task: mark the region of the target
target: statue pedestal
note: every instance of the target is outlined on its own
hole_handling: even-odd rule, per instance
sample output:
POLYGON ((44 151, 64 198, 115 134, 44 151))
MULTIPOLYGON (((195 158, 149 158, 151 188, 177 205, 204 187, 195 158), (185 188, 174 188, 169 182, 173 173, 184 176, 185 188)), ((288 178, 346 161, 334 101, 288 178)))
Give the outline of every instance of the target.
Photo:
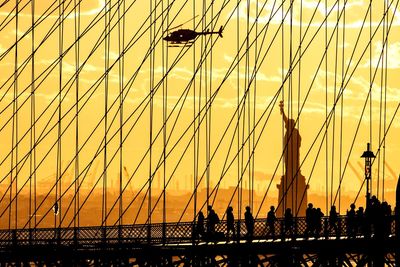
POLYGON ((307 191, 310 186, 306 185, 305 178, 302 174, 297 174, 295 177, 289 176, 286 175, 282 176, 280 182, 277 186, 279 190, 278 207, 276 211, 277 217, 284 217, 284 212, 287 208, 291 209, 293 215, 298 217, 305 216, 305 212, 307 207, 307 191))

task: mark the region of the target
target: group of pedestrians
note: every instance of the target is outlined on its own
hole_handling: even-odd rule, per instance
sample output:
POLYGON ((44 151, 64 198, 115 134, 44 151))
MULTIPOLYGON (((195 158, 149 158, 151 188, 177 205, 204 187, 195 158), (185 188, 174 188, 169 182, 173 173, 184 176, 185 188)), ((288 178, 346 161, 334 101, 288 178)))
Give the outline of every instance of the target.
MULTIPOLYGON (((214 240, 220 238, 220 232, 216 231, 216 225, 221 222, 218 216, 212 207, 213 206, 208 206, 207 209, 208 212, 206 220, 202 211, 199 212, 197 218, 195 233, 197 238, 201 238, 207 240, 214 240), (206 223, 206 230, 205 232, 204 223, 206 223)), ((233 208, 229 206, 226 212, 226 237, 229 241, 230 238, 235 239, 237 234, 235 230, 235 223, 234 219, 233 208)), ((249 206, 247 206, 244 214, 245 218, 245 224, 247 232, 245 237, 249 240, 253 239, 252 238, 254 233, 254 218, 252 214, 249 206)))
POLYGON ((362 235, 367 237, 371 237, 380 238, 386 237, 390 234, 392 218, 391 219, 392 211, 391 205, 390 205, 385 201, 381 202, 375 197, 377 196, 372 196, 366 209, 364 213, 363 207, 359 207, 357 211, 355 205, 351 203, 350 210, 346 212, 347 226, 347 233, 350 238, 354 238, 358 235, 362 235))
POLYGON ((206 232, 204 226, 205 218, 203 212, 201 211, 198 213, 196 227, 195 233, 197 238, 204 238, 209 237, 215 235, 216 232, 215 227, 220 221, 219 217, 218 216, 212 207, 213 206, 208 206, 207 211, 208 212, 207 216, 206 227, 207 231, 206 232))
MULTIPOLYGON (((323 221, 324 214, 320 208, 315 207, 310 202, 306 210, 304 237, 306 238, 313 237, 318 238, 323 234, 340 236, 345 231, 349 238, 354 238, 359 235, 370 237, 382 237, 386 236, 390 233, 392 209, 390 205, 386 202, 381 202, 373 195, 365 211, 363 207, 356 208, 355 204, 351 204, 349 209, 346 213, 345 221, 341 221, 335 205, 331 206, 328 217, 323 221), (342 223, 346 223, 346 228, 342 228, 342 223)), ((235 226, 235 221, 233 212, 233 208, 229 206, 226 211, 226 233, 216 231, 216 225, 221 221, 211 205, 207 207, 207 219, 200 210, 197 217, 196 228, 197 237, 205 239, 225 238, 228 240, 235 239, 240 232, 240 225, 235 226), (206 229, 204 227, 205 223, 206 229)), ((277 224, 278 220, 275 213, 275 207, 271 206, 267 214, 265 229, 266 237, 274 239, 277 237, 276 232, 277 226, 279 226, 281 236, 294 236, 294 217, 290 208, 285 209, 283 221, 278 225, 277 224)), ((244 218, 246 230, 246 239, 250 241, 254 235, 254 218, 248 205, 244 214, 244 218)), ((302 233, 301 225, 296 225, 301 228, 295 232, 302 233)))
MULTIPOLYGON (((328 223, 325 229, 326 234, 330 235, 334 234, 339 237, 342 233, 342 223, 346 223, 346 231, 348 238, 354 238, 358 235, 369 237, 383 238, 389 235, 391 230, 392 214, 392 207, 385 201, 381 203, 376 196, 372 196, 368 204, 366 210, 361 205, 356 211, 356 207, 354 203, 350 205, 350 209, 346 213, 345 221, 339 221, 339 213, 338 213, 335 206, 331 206, 328 219, 328 223)), ((305 237, 314 236, 318 237, 322 232, 322 218, 324 215, 319 208, 314 208, 312 203, 309 203, 306 212, 306 226, 305 237)))
MULTIPOLYGON (((307 238, 311 236, 319 237, 321 233, 323 227, 322 226, 322 218, 324 215, 320 208, 315 208, 312 203, 309 203, 307 208, 306 211, 306 216, 305 220, 306 222, 305 237, 307 238)), ((335 206, 332 206, 330 213, 329 222, 331 227, 337 229, 336 225, 337 219, 337 215, 335 206)))

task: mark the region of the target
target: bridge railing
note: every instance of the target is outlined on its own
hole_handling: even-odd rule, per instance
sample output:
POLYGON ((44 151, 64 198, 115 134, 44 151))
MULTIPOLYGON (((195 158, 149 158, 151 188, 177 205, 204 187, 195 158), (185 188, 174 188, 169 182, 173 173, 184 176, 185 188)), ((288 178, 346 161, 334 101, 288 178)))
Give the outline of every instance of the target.
POLYGON ((205 232, 199 233, 196 231, 197 227, 196 222, 164 223, 133 225, 94 227, 64 228, 46 228, 28 229, 0 230, 0 246, 3 247, 15 245, 41 245, 56 244, 68 246, 76 245, 79 246, 91 246, 104 244, 123 243, 152 244, 167 244, 208 242, 230 240, 269 239, 278 239, 282 240, 313 237, 317 238, 361 237, 366 236, 373 237, 379 234, 385 237, 393 237, 395 233, 395 227, 394 216, 386 217, 371 224, 364 221, 350 225, 346 216, 340 216, 335 224, 331 224, 328 217, 323 217, 316 228, 311 232, 307 230, 307 224, 304 217, 294 218, 292 224, 288 224, 282 219, 276 219, 273 232, 267 223, 265 218, 256 219, 254 223, 254 228, 253 235, 249 236, 244 220, 239 221, 235 221, 235 233, 227 234, 227 225, 225 220, 215 225, 215 232, 211 233, 207 233, 206 221, 204 225, 205 232))

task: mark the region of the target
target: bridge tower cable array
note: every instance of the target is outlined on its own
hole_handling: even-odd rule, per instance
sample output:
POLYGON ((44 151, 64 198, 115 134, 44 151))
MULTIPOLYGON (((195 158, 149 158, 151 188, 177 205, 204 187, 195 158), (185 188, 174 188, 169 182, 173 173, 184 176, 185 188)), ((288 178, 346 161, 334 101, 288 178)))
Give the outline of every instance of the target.
POLYGON ((274 266, 305 266, 309 264, 366 265, 395 264, 397 244, 395 217, 389 214, 382 219, 382 230, 371 221, 370 231, 354 230, 344 212, 351 203, 344 187, 351 183, 357 190, 353 204, 363 206, 357 197, 367 183, 367 211, 372 193, 390 203, 394 195, 385 184, 386 162, 394 158, 391 148, 397 144, 392 138, 398 133, 397 114, 400 104, 395 102, 392 52, 397 41, 399 0, 392 0, 376 3, 370 0, 360 11, 356 22, 350 14, 355 5, 348 0, 316 1, 312 7, 302 1, 252 0, 225 1, 152 0, 148 3, 134 0, 105 0, 93 7, 81 0, 40 3, 34 0, 17 0, 0 3, 0 67, 3 74, 0 78, 0 138, 6 141, 0 150, 0 263, 52 264, 56 262, 78 266, 84 262, 115 264, 133 262, 139 265, 177 265, 270 264, 274 266), (328 216, 320 219, 321 229, 308 237, 305 205, 318 200, 309 193, 323 192, 317 205, 327 213, 336 204, 340 214, 336 227, 330 227, 328 216), (358 154, 365 138, 377 147, 366 154, 366 179, 359 186, 350 182, 347 167, 358 154), (193 18, 190 28, 199 35, 190 43, 170 44, 163 38, 181 21, 189 16, 193 18), (264 216, 272 204, 278 214, 273 235, 267 232, 264 216), (225 219, 227 207, 233 207, 235 214, 234 238, 230 238, 225 219), (213 208, 220 216, 221 222, 212 230, 208 216, 213 208), (243 215, 247 205, 254 216, 254 232, 249 230, 248 217, 243 215), (289 207, 294 215, 292 229, 282 217, 289 207), (271 177, 258 179, 259 169, 272 171, 271 177), (203 232, 199 232, 200 211, 205 213, 203 232), (188 245, 197 256, 181 251, 188 245), (340 248, 330 256, 328 247, 340 248), (379 243, 379 251, 370 250, 379 243), (377 165, 377 176, 371 169, 377 165))

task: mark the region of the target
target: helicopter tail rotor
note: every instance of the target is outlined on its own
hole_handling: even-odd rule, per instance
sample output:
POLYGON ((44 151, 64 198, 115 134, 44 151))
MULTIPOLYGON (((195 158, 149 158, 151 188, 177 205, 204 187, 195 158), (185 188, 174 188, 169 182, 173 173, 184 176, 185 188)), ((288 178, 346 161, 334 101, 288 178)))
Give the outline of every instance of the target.
POLYGON ((218 34, 222 39, 223 35, 222 34, 223 30, 223 26, 221 26, 218 32, 218 34))

